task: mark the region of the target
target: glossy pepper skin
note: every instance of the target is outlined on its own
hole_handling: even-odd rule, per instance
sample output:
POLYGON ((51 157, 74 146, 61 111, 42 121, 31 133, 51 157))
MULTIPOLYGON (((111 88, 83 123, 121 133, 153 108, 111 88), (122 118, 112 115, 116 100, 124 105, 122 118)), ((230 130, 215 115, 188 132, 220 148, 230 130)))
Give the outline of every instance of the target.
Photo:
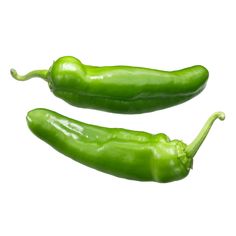
POLYGON ((171 140, 164 134, 151 134, 144 132, 134 131, 117 128, 107 128, 83 123, 69 118, 52 111, 45 109, 36 109, 29 112, 27 116, 28 126, 34 134, 60 152, 69 157, 83 164, 109 174, 129 179, 143 181, 169 182, 179 180, 187 176, 192 166, 193 158, 209 131, 214 121, 218 118, 224 120, 224 113, 220 112, 214 113, 208 120, 194 141, 189 146, 178 140, 171 140))
POLYGON ((201 92, 204 88, 208 79, 208 70, 204 67, 199 65, 176 71, 169 72, 145 68, 126 66, 111 66, 97 67, 82 64, 78 59, 70 56, 60 58, 52 64, 49 70, 38 70, 30 72, 24 76, 18 75, 16 71, 12 68, 11 73, 14 78, 22 81, 27 80, 33 77, 40 77, 47 81, 51 90, 56 96, 77 107, 90 108, 117 113, 126 113, 128 114, 149 112, 173 106, 184 102, 192 98, 201 92))

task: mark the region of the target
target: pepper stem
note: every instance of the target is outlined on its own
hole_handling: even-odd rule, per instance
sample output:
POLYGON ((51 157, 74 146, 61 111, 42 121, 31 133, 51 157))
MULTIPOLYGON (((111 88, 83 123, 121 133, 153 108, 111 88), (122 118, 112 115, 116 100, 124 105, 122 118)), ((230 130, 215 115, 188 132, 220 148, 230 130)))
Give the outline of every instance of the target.
POLYGON ((23 81, 28 80, 34 77, 38 77, 44 79, 46 82, 47 80, 47 75, 48 71, 46 70, 35 70, 30 72, 25 75, 19 75, 15 69, 11 69, 10 72, 13 78, 17 79, 15 80, 23 81))
POLYGON ((225 114, 222 112, 216 112, 208 118, 208 119, 203 127, 200 132, 191 144, 186 147, 186 153, 189 158, 193 158, 196 153, 205 139, 215 120, 217 119, 224 120, 225 118, 225 114))

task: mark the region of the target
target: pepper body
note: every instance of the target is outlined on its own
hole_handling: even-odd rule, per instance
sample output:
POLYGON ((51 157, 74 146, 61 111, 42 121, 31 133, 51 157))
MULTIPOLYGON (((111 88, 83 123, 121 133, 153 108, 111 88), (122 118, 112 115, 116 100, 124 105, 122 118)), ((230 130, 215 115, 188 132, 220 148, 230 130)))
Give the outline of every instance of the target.
POLYGON ((70 56, 66 56, 55 61, 48 71, 44 70, 33 71, 24 76, 18 75, 15 70, 11 70, 13 77, 19 80, 26 80, 33 77, 40 77, 48 81, 51 91, 58 97, 75 106, 86 108, 90 108, 102 110, 110 112, 121 113, 129 113, 127 114, 149 112, 173 106, 184 102, 192 98, 201 92, 205 88, 209 74, 206 68, 202 66, 194 66, 184 69, 170 72, 138 67, 124 66, 108 66, 100 67, 85 65, 75 58, 70 56))
POLYGON ((115 128, 108 128, 91 125, 68 118, 50 110, 42 109, 36 109, 29 112, 27 116, 28 126, 34 134, 60 152, 69 157, 83 164, 109 174, 129 179, 145 181, 168 182, 178 180, 187 176, 192 165, 193 157, 204 139, 215 119, 221 117, 223 120, 223 115, 214 115, 207 124, 208 130, 204 127, 205 132, 201 134, 201 138, 194 142, 191 148, 179 140, 175 140, 171 141, 165 134, 151 134, 144 132, 115 128))

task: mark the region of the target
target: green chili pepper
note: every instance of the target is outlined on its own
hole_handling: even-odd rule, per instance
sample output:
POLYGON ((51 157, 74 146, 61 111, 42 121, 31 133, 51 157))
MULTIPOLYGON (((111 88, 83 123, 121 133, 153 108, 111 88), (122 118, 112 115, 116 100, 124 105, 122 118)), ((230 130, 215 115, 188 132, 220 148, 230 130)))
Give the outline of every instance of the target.
POLYGON ((134 131, 116 128, 106 128, 87 124, 68 118, 57 113, 46 109, 36 109, 29 112, 27 116, 28 126, 34 134, 60 152, 77 161, 83 164, 96 169, 116 176, 134 180, 145 181, 168 182, 182 179, 187 176, 192 166, 193 158, 202 143, 207 135, 214 121, 218 118, 224 121, 225 115, 221 112, 214 113, 208 120, 194 141, 189 146, 178 140, 171 140, 164 134, 151 134, 144 132, 134 131))
POLYGON ((199 65, 176 71, 169 72, 145 68, 122 66, 111 66, 99 67, 84 65, 78 59, 68 56, 60 58, 52 64, 49 70, 37 70, 30 72, 24 76, 18 75, 16 71, 12 68, 11 73, 14 78, 22 81, 27 80, 33 77, 40 77, 47 81, 52 92, 58 97, 75 106, 87 108, 91 108, 118 113, 142 113, 162 109, 182 103, 192 98, 201 92, 205 88, 209 73, 207 69, 199 65))

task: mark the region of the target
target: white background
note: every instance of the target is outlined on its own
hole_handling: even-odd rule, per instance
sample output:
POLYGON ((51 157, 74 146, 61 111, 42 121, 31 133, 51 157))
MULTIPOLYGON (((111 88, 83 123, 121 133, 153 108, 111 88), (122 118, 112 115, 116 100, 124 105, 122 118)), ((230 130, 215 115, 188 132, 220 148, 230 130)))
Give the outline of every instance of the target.
POLYGON ((163 235, 236 235, 235 221, 236 217, 236 164, 235 147, 236 136, 235 85, 236 39, 235 35, 236 9, 234 0, 214 1, 201 0, 131 1, 77 1, 45 1, 9 0, 0 2, 0 88, 1 115, 0 188, 0 235, 36 235, 104 235, 163 235), (208 137, 195 157, 193 171, 183 180, 167 184, 131 181, 104 174, 77 163, 57 152, 36 137, 28 130, 25 119, 27 111, 37 107, 44 107, 85 122, 110 127, 120 127, 154 133, 164 132, 172 139, 176 138, 190 143, 202 126, 205 121, 213 112, 221 110, 227 114, 224 122, 216 121, 208 137), (9 71, 12 66, 23 74, 33 69, 49 68, 53 61, 63 55, 73 55, 86 64, 97 65, 115 65, 119 64, 148 67, 166 70, 174 70, 198 64, 206 66, 210 72, 209 80, 206 88, 199 96, 181 105, 164 110, 141 115, 121 115, 92 110, 76 108, 53 96, 45 82, 37 78, 26 82, 18 82, 11 78, 9 71))

